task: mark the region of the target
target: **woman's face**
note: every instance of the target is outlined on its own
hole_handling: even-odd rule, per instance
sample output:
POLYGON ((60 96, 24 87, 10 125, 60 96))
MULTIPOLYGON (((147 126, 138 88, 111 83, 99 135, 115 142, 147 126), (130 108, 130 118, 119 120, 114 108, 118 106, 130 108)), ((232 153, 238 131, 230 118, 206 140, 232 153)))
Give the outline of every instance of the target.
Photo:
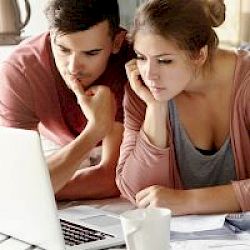
POLYGON ((194 66, 191 60, 184 51, 179 49, 172 41, 166 39, 159 35, 145 31, 138 31, 135 37, 134 47, 137 57, 137 65, 142 79, 156 100, 161 101, 170 100, 187 88, 189 84, 194 77, 194 66))

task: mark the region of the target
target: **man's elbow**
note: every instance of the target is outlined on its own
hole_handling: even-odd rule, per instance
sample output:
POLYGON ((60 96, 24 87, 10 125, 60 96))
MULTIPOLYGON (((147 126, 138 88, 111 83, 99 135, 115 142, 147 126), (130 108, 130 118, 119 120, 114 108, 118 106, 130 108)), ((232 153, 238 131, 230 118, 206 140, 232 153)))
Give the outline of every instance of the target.
POLYGON ((120 194, 120 192, 116 184, 115 178, 116 174, 115 169, 107 168, 108 167, 103 168, 101 167, 102 174, 101 175, 103 178, 104 183, 103 183, 105 187, 105 194, 106 198, 119 196, 120 194))

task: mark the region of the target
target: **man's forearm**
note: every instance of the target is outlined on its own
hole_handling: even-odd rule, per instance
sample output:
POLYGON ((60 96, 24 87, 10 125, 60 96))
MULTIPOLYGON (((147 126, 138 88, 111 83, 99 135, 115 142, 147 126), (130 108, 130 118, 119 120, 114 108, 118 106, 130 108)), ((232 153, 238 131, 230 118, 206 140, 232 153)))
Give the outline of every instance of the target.
POLYGON ((52 185, 55 193, 63 187, 71 178, 79 166, 82 161, 86 158, 86 154, 102 139, 98 134, 93 127, 87 125, 83 132, 71 142, 52 155, 48 157, 47 161, 49 168, 51 179, 52 185))
POLYGON ((79 199, 86 199, 90 198, 93 199, 106 198, 116 196, 119 194, 118 188, 116 186, 115 180, 116 170, 116 166, 119 155, 119 148, 121 143, 123 131, 123 126, 120 122, 115 122, 112 131, 103 139, 102 144, 102 152, 101 161, 98 166, 93 166, 80 170, 78 170, 68 183, 57 194, 57 199, 63 200, 66 199, 70 200, 79 199))
POLYGON ((93 166, 89 168, 78 170, 72 178, 56 195, 57 200, 67 200, 88 199, 98 199, 112 197, 119 195, 120 193, 115 183, 115 169, 107 168, 99 165, 97 166, 93 166))

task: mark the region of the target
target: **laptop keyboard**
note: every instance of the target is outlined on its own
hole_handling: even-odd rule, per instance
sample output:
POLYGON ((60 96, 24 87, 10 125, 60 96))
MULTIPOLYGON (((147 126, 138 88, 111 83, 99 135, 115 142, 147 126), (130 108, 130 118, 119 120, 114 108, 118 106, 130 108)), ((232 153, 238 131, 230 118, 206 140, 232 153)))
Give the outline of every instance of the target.
POLYGON ((107 234, 100 231, 95 230, 79 225, 73 223, 65 220, 60 219, 60 221, 66 245, 72 246, 94 241, 107 239, 108 238, 112 238, 115 236, 107 234))

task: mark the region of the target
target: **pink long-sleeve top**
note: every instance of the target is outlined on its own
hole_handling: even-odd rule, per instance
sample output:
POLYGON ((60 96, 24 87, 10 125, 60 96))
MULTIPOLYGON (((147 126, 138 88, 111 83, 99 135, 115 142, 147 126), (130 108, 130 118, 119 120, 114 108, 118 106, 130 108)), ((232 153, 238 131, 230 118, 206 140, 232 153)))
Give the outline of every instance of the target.
MULTIPOLYGON (((121 149, 119 162, 117 168, 117 176, 116 178, 117 184, 123 196, 134 202, 136 193, 145 188, 152 185, 160 185, 177 189, 183 189, 178 166, 175 157, 175 151, 172 131, 170 122, 168 119, 169 139, 169 147, 164 149, 157 148, 150 143, 142 129, 142 125, 145 117, 146 106, 144 102, 139 99, 130 87, 126 87, 124 102, 125 122, 125 130, 121 149)), ((235 194, 243 212, 250 209, 250 163, 249 159, 250 151, 250 53, 243 51, 237 51, 237 61, 235 69, 233 92, 231 100, 230 127, 230 138, 234 156, 236 173, 237 180, 232 182, 235 194)))

